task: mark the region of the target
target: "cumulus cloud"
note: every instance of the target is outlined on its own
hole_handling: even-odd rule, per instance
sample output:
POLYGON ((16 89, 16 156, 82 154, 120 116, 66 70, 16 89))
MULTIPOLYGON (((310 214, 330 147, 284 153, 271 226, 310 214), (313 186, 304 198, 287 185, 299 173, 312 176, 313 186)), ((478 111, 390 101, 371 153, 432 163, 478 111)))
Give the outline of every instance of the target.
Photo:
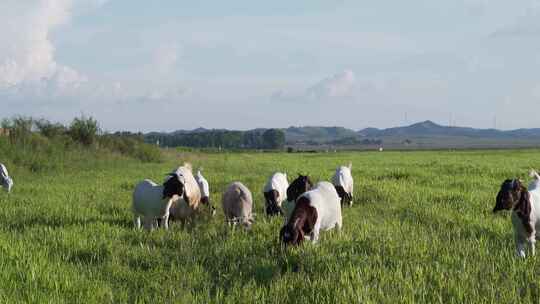
POLYGON ((71 89, 78 87, 87 80, 86 76, 72 68, 58 63, 55 59, 55 48, 50 39, 51 32, 58 27, 69 23, 74 11, 78 11, 102 5, 106 0, 30 0, 26 1, 14 0, 2 0, 0 4, 0 89, 28 90, 30 86, 36 86, 34 93, 54 86, 55 90, 71 89))
MULTIPOLYGON (((151 88, 133 88, 117 81, 108 81, 101 79, 91 79, 78 69, 59 63, 55 57, 55 47, 50 38, 52 32, 59 27, 69 25, 71 19, 103 5, 108 0, 2 0, 0 4, 0 97, 9 104, 19 104, 48 105, 52 103, 65 105, 75 101, 77 106, 83 106, 107 103, 122 104, 132 100, 148 103, 163 102, 169 100, 177 100, 188 93, 187 88, 172 85, 164 88, 154 84, 151 88)), ((162 74, 170 72, 178 63, 180 48, 175 44, 161 44, 156 47, 152 55, 148 60, 151 73, 162 74)))
POLYGON ((339 97, 345 97, 350 96, 354 87, 355 83, 355 74, 350 70, 346 70, 342 72, 332 76, 323 80, 311 87, 307 89, 306 93, 309 98, 314 99, 330 98, 339 97))
POLYGON ((57 69, 57 65, 54 59, 54 48, 49 39, 50 30, 68 21, 71 5, 70 1, 27 1, 7 0, 0 3, 0 19, 3 24, 0 37, 0 87, 7 87, 20 84, 24 81, 35 81, 45 77, 50 77, 57 69))
POLYGON ((270 100, 277 101, 285 101, 310 102, 350 98, 354 97, 354 93, 357 83, 354 72, 350 70, 345 70, 322 80, 302 91, 297 93, 280 90, 273 93, 270 100))

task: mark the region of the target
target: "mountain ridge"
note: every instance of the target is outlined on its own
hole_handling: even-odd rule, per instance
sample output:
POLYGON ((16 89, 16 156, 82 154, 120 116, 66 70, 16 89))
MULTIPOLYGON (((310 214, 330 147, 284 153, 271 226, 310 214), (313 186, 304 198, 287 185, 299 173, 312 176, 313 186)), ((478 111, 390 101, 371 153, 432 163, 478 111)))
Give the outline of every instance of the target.
POLYGON ((490 128, 484 129, 468 127, 452 126, 445 126, 437 124, 430 120, 424 121, 401 127, 395 127, 383 129, 371 128, 366 128, 358 131, 358 134, 363 137, 374 137, 378 138, 383 137, 424 136, 446 136, 493 139, 509 139, 519 137, 517 138, 532 139, 540 139, 540 128, 525 128, 510 130, 502 130, 490 128))
MULTIPOLYGON (((408 125, 381 129, 370 127, 359 130, 355 130, 337 126, 292 126, 285 128, 278 128, 284 132, 286 145, 293 146, 305 146, 356 147, 381 146, 399 148, 419 148, 434 147, 438 148, 453 147, 479 147, 534 146, 540 145, 540 128, 523 128, 511 130, 500 130, 491 128, 485 129, 455 126, 446 126, 438 124, 430 120, 426 120, 408 125)), ((144 134, 149 142, 155 142, 157 138, 161 138, 163 143, 169 138, 184 138, 188 137, 197 142, 205 142, 214 135, 220 138, 236 138, 245 134, 253 140, 270 128, 256 128, 249 130, 208 129, 200 127, 190 130, 177 130, 169 132, 152 132, 144 134)))

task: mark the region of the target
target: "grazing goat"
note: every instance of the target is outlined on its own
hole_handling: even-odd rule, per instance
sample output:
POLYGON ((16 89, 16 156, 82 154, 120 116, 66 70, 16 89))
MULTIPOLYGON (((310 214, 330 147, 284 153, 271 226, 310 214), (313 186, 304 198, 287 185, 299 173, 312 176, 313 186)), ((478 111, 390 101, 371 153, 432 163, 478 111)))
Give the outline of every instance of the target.
POLYGON ((295 207, 295 204, 298 197, 307 191, 308 191, 314 186, 309 176, 299 174, 297 178, 290 184, 286 191, 287 195, 287 200, 282 205, 282 209, 285 216, 285 222, 287 222, 295 207))
POLYGON ((347 166, 341 166, 337 168, 335 173, 332 178, 332 182, 336 189, 341 201, 341 204, 347 204, 352 207, 353 201, 353 189, 354 183, 353 178, 351 173, 352 163, 347 166))
POLYGON ((9 174, 5 165, 0 163, 0 183, 1 185, 8 193, 12 191, 11 190, 13 186, 13 181, 9 174))
POLYGON ((201 200, 201 192, 199 186, 192 173, 192 166, 188 163, 186 163, 182 166, 178 167, 175 171, 177 175, 183 178, 184 188, 184 194, 177 200, 173 201, 170 210, 171 220, 180 220, 182 225, 185 226, 185 224, 188 220, 192 220, 201 200))
POLYGON ((210 201, 210 197, 209 184, 202 174, 200 169, 199 169, 195 178, 199 187, 201 194, 201 203, 204 205, 208 206, 208 208, 210 208, 212 216, 213 215, 215 215, 216 211, 214 205, 213 207, 210 201))
POLYGON ((228 186, 222 197, 222 205, 225 216, 228 222, 235 224, 239 222, 243 224, 246 228, 250 228, 254 220, 252 212, 253 208, 253 204, 252 195, 249 189, 240 182, 234 182, 228 186))
POLYGON ((266 206, 266 214, 270 216, 279 214, 283 214, 281 207, 282 203, 286 198, 287 189, 289 185, 287 180, 287 176, 285 173, 275 172, 269 179, 265 185, 263 189, 263 193, 265 198, 266 206))
POLYGON ((340 199, 333 185, 328 182, 320 182, 316 184, 315 188, 303 194, 298 198, 293 212, 287 223, 280 231, 280 239, 286 245, 300 245, 307 234, 313 243, 318 242, 320 230, 330 230, 337 226, 340 230, 342 226, 342 219, 340 199))
POLYGON ((150 230, 154 228, 156 218, 157 219, 162 219, 164 223, 165 228, 168 229, 168 219, 171 206, 174 200, 183 195, 184 191, 184 186, 183 177, 178 176, 176 173, 171 173, 163 185, 158 185, 150 180, 146 179, 136 185, 132 197, 133 199, 132 210, 134 214, 134 221, 136 229, 141 227, 141 217, 143 217, 143 225, 146 230, 150 230))
POLYGON ((503 210, 512 210, 511 218, 513 226, 514 234, 516 245, 516 252, 519 257, 526 257, 526 244, 528 243, 531 256, 535 254, 536 229, 540 227, 540 177, 535 171, 531 171, 529 175, 535 179, 529 185, 529 189, 525 188, 519 179, 508 179, 503 182, 496 198, 496 204, 493 210, 494 213, 503 210))

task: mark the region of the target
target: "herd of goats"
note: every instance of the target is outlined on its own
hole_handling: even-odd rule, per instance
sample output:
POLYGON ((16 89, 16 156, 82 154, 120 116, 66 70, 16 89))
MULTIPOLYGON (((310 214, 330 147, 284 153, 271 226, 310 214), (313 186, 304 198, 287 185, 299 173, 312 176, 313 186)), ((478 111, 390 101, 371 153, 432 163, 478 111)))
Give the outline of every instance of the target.
MULTIPOLYGON (((268 180, 263 189, 265 200, 265 208, 267 216, 284 215, 286 222, 280 233, 280 238, 285 244, 298 245, 307 237, 314 242, 318 241, 320 231, 329 230, 335 227, 341 228, 342 224, 341 204, 352 204, 353 192, 353 178, 351 172, 351 164, 338 167, 332 179, 332 183, 323 181, 314 185, 308 176, 300 175, 289 185, 286 173, 275 172, 268 180)), ((215 213, 215 208, 210 204, 208 182, 202 175, 200 170, 193 176, 191 165, 185 164, 168 174, 163 184, 159 185, 148 179, 144 180, 136 185, 133 194, 133 203, 134 221, 137 228, 143 227, 148 230, 162 226, 168 230, 169 220, 179 220, 183 225, 195 216, 200 204, 206 205, 210 212, 215 213)), ((252 192, 241 182, 233 182, 226 189, 222 196, 222 207, 227 222, 233 225, 240 224, 249 229, 254 221, 252 192)))
MULTIPOLYGON (((351 172, 351 164, 337 168, 331 182, 321 181, 314 185, 308 176, 300 175, 289 185, 286 173, 275 172, 268 180, 264 187, 265 208, 267 216, 282 215, 285 219, 285 223, 280 232, 280 240, 287 245, 300 245, 305 238, 317 243, 319 236, 319 232, 342 227, 342 205, 353 205, 353 178, 351 172)), ((133 194, 133 205, 134 221, 137 228, 143 227, 149 231, 160 226, 168 229, 170 220, 179 220, 183 225, 194 218, 198 211, 199 205, 206 205, 213 216, 215 210, 209 199, 209 185, 200 170, 193 176, 191 164, 184 164, 169 174, 161 186, 150 180, 146 179, 136 185, 133 194)), ((526 188, 520 179, 508 179, 503 182, 497 195, 493 213, 503 210, 512 210, 511 215, 518 257, 525 257, 527 250, 531 256, 535 254, 536 229, 540 227, 540 175, 532 169, 529 176, 533 179, 526 188)), ((254 221, 252 192, 240 182, 233 182, 226 189, 222 196, 222 206, 227 222, 234 225, 241 224, 249 229, 254 221)), ((9 194, 14 184, 13 180, 9 175, 6 166, 0 163, 0 184, 9 194)))

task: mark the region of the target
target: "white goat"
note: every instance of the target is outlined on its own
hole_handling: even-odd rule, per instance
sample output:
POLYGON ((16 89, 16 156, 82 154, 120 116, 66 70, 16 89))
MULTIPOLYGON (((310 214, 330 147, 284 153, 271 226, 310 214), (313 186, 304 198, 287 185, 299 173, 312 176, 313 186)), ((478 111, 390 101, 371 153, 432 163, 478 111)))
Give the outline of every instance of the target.
POLYGON ((13 185, 14 184, 12 179, 9 175, 9 174, 5 165, 0 163, 0 184, 8 193, 11 192, 13 185))
POLYGON ((204 205, 208 206, 211 210, 211 214, 215 216, 215 209, 212 205, 210 201, 210 195, 209 184, 205 177, 202 174, 200 169, 199 169, 195 177, 196 180, 199 186, 199 187, 201 194, 201 203, 204 205))
POLYGON ((336 227, 341 230, 342 224, 342 216, 340 199, 335 188, 331 183, 322 181, 316 184, 313 189, 304 193, 297 199, 294 211, 287 223, 280 231, 280 239, 286 244, 299 245, 307 234, 313 243, 318 242, 320 230, 326 231, 336 227))
POLYGON ((354 183, 353 178, 351 172, 352 166, 352 162, 347 166, 341 166, 337 168, 335 173, 332 178, 332 182, 336 189, 340 198, 342 204, 349 204, 351 207, 353 203, 353 193, 354 183))
POLYGON ((132 210, 134 214, 134 221, 136 229, 141 227, 141 217, 143 217, 143 225, 146 230, 151 230, 155 227, 156 219, 162 219, 164 223, 164 227, 168 229, 169 210, 174 200, 178 199, 178 196, 182 196, 184 191, 184 186, 183 177, 178 176, 176 173, 171 173, 169 177, 164 183, 163 185, 158 185, 150 180, 146 179, 136 185, 133 194, 133 199, 132 210))
POLYGON ((253 209, 253 201, 251 191, 246 186, 239 182, 234 182, 228 186, 222 197, 222 205, 225 216, 228 222, 235 224, 238 222, 242 223, 246 228, 250 228, 254 220, 252 211, 253 209))
POLYGON ((529 245, 530 254, 535 256, 535 243, 537 235, 536 232, 540 227, 540 176, 532 169, 529 175, 535 179, 529 185, 529 189, 525 188, 519 179, 507 179, 502 184, 496 199, 496 205, 492 211, 495 212, 502 210, 512 210, 511 219, 513 226, 514 234, 516 245, 516 252, 519 257, 526 257, 526 244, 529 245))
POLYGON ((274 215, 278 214, 283 213, 282 208, 282 204, 287 197, 286 193, 289 186, 286 173, 276 172, 269 178, 263 189, 263 193, 265 198, 266 204, 266 211, 267 215, 274 215))
POLYGON ((209 185, 208 181, 206 180, 202 174, 200 169, 199 169, 195 178, 199 186, 201 194, 201 197, 208 197, 210 196, 209 185))
POLYGON ((175 173, 183 178, 184 189, 184 193, 179 199, 174 201, 170 209, 171 218, 175 220, 180 220, 183 226, 187 220, 193 219, 193 218, 201 200, 201 192, 199 186, 192 173, 192 166, 188 163, 186 163, 182 166, 178 167, 175 171, 175 173))

